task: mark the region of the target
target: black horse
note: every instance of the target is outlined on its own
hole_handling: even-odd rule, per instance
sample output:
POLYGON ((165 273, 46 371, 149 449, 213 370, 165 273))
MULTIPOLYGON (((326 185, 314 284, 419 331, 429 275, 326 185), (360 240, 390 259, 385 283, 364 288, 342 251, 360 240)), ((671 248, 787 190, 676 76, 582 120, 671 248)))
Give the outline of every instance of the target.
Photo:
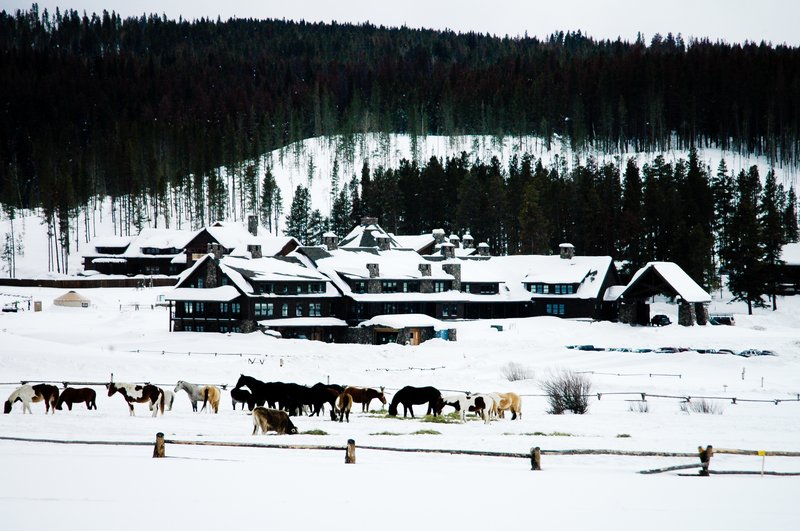
MULTIPOLYGON (((267 383, 250 376, 241 374, 233 390, 238 390, 244 387, 248 388, 252 397, 252 403, 257 406, 262 407, 267 402, 270 408, 274 408, 276 404, 281 398, 281 388, 273 383, 267 383)), ((251 405, 248 402, 248 407, 251 405)))
POLYGON ((336 407, 336 401, 339 395, 344 391, 344 387, 336 384, 324 384, 320 382, 314 385, 310 389, 310 395, 312 403, 312 411, 309 416, 319 416, 324 404, 328 403, 331 409, 330 412, 331 420, 337 420, 336 407))
POLYGON ((444 406, 444 402, 440 391, 433 387, 423 387, 419 388, 410 386, 406 386, 398 391, 394 396, 390 404, 388 412, 390 416, 396 416, 398 412, 397 408, 398 404, 402 404, 404 408, 404 418, 409 411, 414 419, 413 405, 428 403, 428 409, 426 414, 440 415, 444 406))
POLYGON ((241 375, 234 389, 239 389, 246 386, 250 390, 254 403, 262 407, 266 402, 270 408, 277 408, 285 410, 292 416, 302 414, 304 406, 314 407, 311 389, 306 386, 294 383, 274 382, 264 382, 249 376, 241 375))

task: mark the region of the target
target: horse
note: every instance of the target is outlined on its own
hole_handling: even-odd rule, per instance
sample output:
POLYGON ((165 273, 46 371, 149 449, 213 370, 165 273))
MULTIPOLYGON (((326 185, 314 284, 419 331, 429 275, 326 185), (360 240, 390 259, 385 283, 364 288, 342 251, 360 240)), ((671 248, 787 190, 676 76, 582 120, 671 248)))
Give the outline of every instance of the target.
POLYGON ((349 424, 349 416, 354 400, 352 396, 345 391, 338 396, 337 403, 337 408, 339 416, 339 422, 341 423, 345 418, 349 424))
POLYGON ((211 385, 203 385, 193 384, 182 380, 177 382, 174 391, 176 393, 183 389, 189 397, 194 412, 197 412, 197 402, 203 399, 203 405, 201 411, 206 409, 206 407, 209 402, 214 413, 218 413, 220 399, 221 393, 218 387, 211 385))
POLYGON ((340 394, 345 391, 344 387, 334 384, 324 384, 320 382, 313 385, 310 389, 311 399, 313 408, 312 412, 309 416, 319 415, 324 408, 324 404, 329 403, 331 410, 331 420, 336 421, 336 401, 340 394))
POLYGON ((519 417, 521 420, 522 410, 522 403, 521 398, 518 394, 511 392, 506 393, 497 393, 499 399, 497 402, 497 413, 500 418, 504 418, 504 410, 510 410, 512 414, 511 420, 515 420, 519 417))
POLYGON ((362 412, 366 412, 369 411, 369 405, 372 399, 378 399, 384 406, 387 402, 384 393, 384 387, 380 387, 380 392, 372 388, 349 386, 343 391, 353 396, 353 403, 362 403, 362 412))
POLYGON ((117 384, 111 382, 105 385, 108 390, 108 396, 110 397, 119 392, 127 402, 131 416, 135 415, 133 403, 147 403, 158 406, 153 408, 152 416, 156 417, 160 408, 163 417, 165 405, 164 391, 158 387, 150 384, 141 385, 139 384, 121 383, 117 384))
POLYGON ((296 434, 298 431, 291 421, 286 411, 279 410, 261 407, 255 407, 252 414, 254 427, 252 435, 256 435, 259 430, 265 435, 268 431, 275 431, 279 434, 296 434))
POLYGON ((419 388, 410 386, 406 386, 401 389, 395 394, 389 407, 389 416, 397 416, 398 412, 397 408, 398 404, 402 404, 404 408, 404 418, 409 411, 414 419, 413 405, 428 403, 428 409, 426 414, 430 414, 437 415, 441 414, 444 405, 440 391, 433 387, 423 387, 419 388))
POLYGON ((4 404, 4 414, 10 413, 15 402, 20 401, 23 405, 23 414, 32 412, 29 404, 44 401, 46 408, 46 413, 51 411, 55 413, 55 406, 59 396, 59 392, 57 387, 52 385, 44 384, 31 385, 25 384, 16 389, 9 397, 4 404))
POLYGON ((237 403, 241 403, 243 410, 245 403, 248 407, 249 411, 253 411, 255 404, 252 394, 249 390, 243 389, 232 389, 230 393, 232 401, 232 405, 235 412, 237 403))
POLYGON ((55 407, 59 410, 62 410, 62 406, 66 403, 67 407, 71 412, 73 404, 78 403, 85 403, 88 410, 97 409, 96 402, 96 391, 90 388, 76 388, 68 387, 61 392, 55 407))
POLYGON ((280 398, 282 384, 277 386, 272 383, 267 383, 259 380, 253 377, 241 374, 233 389, 240 389, 243 387, 247 387, 252 396, 254 403, 258 406, 262 406, 266 403, 269 404, 270 408, 274 408, 280 398))
POLYGON ((472 395, 464 393, 456 393, 458 394, 447 395, 442 397, 444 405, 452 406, 456 411, 460 412, 461 421, 466 423, 466 412, 474 412, 479 415, 484 422, 488 423, 490 419, 490 413, 495 402, 489 395, 478 394, 472 395))
MULTIPOLYGON (((161 388, 164 394, 164 409, 171 412, 174 401, 175 396, 173 391, 166 389, 161 388)), ((154 407, 153 404, 150 404, 149 408, 152 412, 154 407)))

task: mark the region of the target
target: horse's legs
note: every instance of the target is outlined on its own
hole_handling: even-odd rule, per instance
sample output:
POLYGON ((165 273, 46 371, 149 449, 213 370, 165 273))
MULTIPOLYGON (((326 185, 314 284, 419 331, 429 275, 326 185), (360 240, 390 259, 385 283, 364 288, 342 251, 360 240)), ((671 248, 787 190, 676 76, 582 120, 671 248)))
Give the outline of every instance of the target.
POLYGON ((132 402, 128 402, 129 409, 130 413, 130 416, 135 416, 134 407, 132 402))

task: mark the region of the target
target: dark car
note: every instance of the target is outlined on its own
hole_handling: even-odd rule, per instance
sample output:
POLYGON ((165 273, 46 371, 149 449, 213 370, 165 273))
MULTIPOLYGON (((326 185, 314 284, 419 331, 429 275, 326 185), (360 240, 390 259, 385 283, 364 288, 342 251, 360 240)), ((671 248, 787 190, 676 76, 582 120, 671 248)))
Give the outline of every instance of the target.
POLYGON ((656 326, 663 326, 671 324, 671 321, 668 316, 661 314, 657 314, 652 317, 651 321, 651 325, 656 326))

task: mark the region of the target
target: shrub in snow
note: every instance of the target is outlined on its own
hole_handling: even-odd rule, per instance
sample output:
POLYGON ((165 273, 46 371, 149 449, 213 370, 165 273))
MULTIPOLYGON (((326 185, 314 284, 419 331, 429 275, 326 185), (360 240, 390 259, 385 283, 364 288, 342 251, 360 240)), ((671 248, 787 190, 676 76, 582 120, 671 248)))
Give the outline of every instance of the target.
POLYGON ((587 376, 570 371, 565 370, 553 375, 541 382, 540 386, 546 394, 550 409, 547 413, 554 414, 562 414, 568 410, 576 414, 584 414, 588 412, 588 396, 591 390, 591 383, 587 376))
POLYGON ((628 409, 630 412, 645 413, 649 413, 649 403, 646 401, 640 401, 636 400, 638 401, 633 401, 629 402, 628 409))
POLYGON ((503 367, 502 372, 503 376, 509 381, 517 381, 531 379, 533 378, 533 371, 516 362, 509 362, 503 367))
POLYGON ((723 408, 717 403, 703 399, 695 399, 694 401, 682 402, 680 407, 683 412, 689 412, 707 414, 721 415, 723 412, 723 408))

